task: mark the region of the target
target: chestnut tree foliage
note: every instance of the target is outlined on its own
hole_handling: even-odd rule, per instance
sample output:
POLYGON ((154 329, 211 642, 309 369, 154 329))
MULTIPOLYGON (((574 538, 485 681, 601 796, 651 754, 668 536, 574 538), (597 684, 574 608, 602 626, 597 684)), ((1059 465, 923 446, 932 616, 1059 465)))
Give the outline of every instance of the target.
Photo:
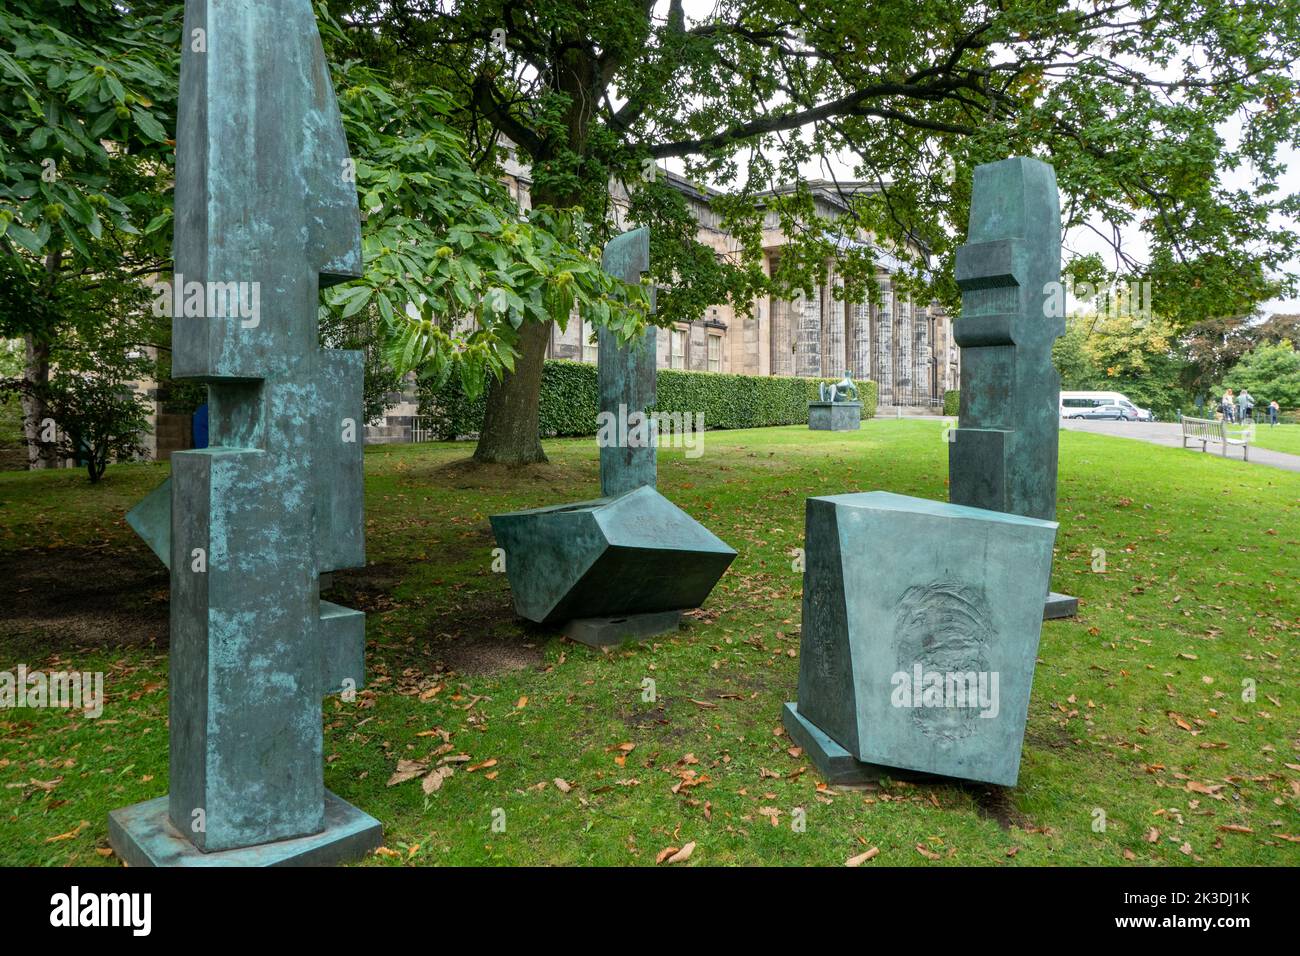
MULTIPOLYGON (((181 4, 143 0, 14 0, 0 10, 0 333, 24 339, 24 371, 5 388, 22 396, 32 465, 51 465, 67 451, 43 437, 42 423, 55 419, 61 434, 91 435, 97 418, 115 436, 127 425, 143 427, 143 418, 106 413, 123 407, 125 383, 154 375, 169 395, 185 386, 166 381, 170 323, 154 315, 147 280, 170 271, 181 4)), ((415 367, 439 383, 455 373, 469 395, 514 366, 520 327, 566 320, 575 308, 626 337, 637 333, 647 320, 647 294, 601 272, 595 238, 579 213, 539 207, 524 214, 496 176, 474 167, 462 134, 449 123, 450 98, 435 87, 412 87, 348 56, 349 39, 322 4, 316 8, 350 146, 362 215, 365 273, 359 280, 329 289, 322 312, 321 335, 328 345, 367 348, 367 405, 374 412, 401 372, 415 367)), ((89 444, 125 456, 138 446, 116 438, 89 444)), ((98 454, 90 474, 96 479, 107 459, 98 454)))

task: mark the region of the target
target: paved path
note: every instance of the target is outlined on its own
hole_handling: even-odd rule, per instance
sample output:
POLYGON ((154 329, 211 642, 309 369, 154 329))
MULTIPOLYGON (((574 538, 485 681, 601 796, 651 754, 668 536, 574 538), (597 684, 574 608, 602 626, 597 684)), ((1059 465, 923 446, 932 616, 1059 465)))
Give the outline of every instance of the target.
MULTIPOLYGON (((1097 421, 1062 419, 1061 426, 1068 429, 1144 441, 1155 444, 1178 448, 1182 448, 1181 425, 1177 423, 1150 423, 1107 421, 1097 421)), ((1288 454, 1257 447, 1252 445, 1249 451, 1249 463, 1265 465, 1300 473, 1300 456, 1288 454)), ((1229 446, 1227 458, 1241 460, 1243 451, 1240 446, 1229 446)), ((1198 441, 1188 445, 1187 454, 1202 454, 1198 441)), ((1211 443, 1208 454, 1221 455, 1222 447, 1211 443)), ((1256 425, 1257 430, 1261 432, 1267 429, 1268 425, 1256 425)))

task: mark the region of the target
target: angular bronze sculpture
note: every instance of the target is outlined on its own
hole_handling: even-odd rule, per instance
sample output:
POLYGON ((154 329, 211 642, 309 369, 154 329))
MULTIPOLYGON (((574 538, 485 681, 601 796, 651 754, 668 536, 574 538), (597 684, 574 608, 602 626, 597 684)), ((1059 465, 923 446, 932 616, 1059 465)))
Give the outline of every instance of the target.
POLYGON ((812 498, 807 501, 806 544, 798 699, 784 706, 783 725, 829 784, 854 784, 889 775, 934 774, 1006 785, 1016 784, 1042 619, 1041 598, 1049 579, 1056 522, 876 491, 812 498))
MULTIPOLYGON (((675 630, 682 610, 701 606, 737 553, 655 489, 657 437, 646 410, 655 403, 655 329, 649 328, 640 339, 623 345, 607 330, 599 330, 599 383, 601 412, 627 422, 618 441, 600 445, 602 499, 490 516, 494 536, 505 552, 506 569, 517 614, 538 623, 565 623, 565 633, 573 639, 596 647, 675 630)), ((643 227, 616 237, 605 247, 602 268, 633 284, 649 269, 649 231, 643 227)))
MULTIPOLYGON (((1045 304, 1060 290, 1060 211, 1055 172, 1049 164, 1030 158, 1012 158, 976 167, 967 242, 957 250, 955 273, 962 295, 961 316, 953 325, 954 339, 961 348, 960 427, 954 430, 949 450, 950 500, 955 503, 1055 521, 1059 425, 1059 376, 1051 358, 1052 342, 1066 331, 1063 317, 1051 315, 1045 304)), ((1044 617, 1068 617, 1077 611, 1077 599, 1050 592, 1045 599, 1044 617)))
POLYGON ((379 822, 324 790, 321 696, 361 688, 364 678, 364 614, 320 600, 320 577, 331 570, 364 566, 362 353, 320 349, 317 326, 319 287, 360 275, 361 253, 358 205, 343 128, 309 0, 187 0, 178 117, 174 256, 179 287, 198 290, 198 300, 173 316, 173 374, 208 383, 210 447, 172 455, 172 478, 133 510, 127 519, 170 568, 170 794, 110 813, 110 841, 129 865, 266 865, 330 863, 362 855, 382 841, 379 822), (219 303, 231 287, 252 289, 261 312, 233 314, 219 303))

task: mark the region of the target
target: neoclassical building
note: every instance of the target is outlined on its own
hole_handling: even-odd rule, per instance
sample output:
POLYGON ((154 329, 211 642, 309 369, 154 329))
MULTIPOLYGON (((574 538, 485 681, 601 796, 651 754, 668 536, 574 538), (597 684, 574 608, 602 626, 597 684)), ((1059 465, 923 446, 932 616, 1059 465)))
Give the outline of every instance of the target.
MULTIPOLYGON (((664 368, 760 375, 838 377, 846 372, 856 379, 877 381, 881 406, 932 407, 941 405, 944 391, 958 387, 958 350, 952 339, 950 319, 936 303, 914 304, 907 295, 895 295, 892 276, 901 266, 900 260, 862 236, 842 240, 873 251, 881 293, 879 305, 870 303, 866 294, 844 296, 844 280, 837 275, 834 260, 827 264, 827 281, 796 301, 766 297, 754 301, 750 317, 739 316, 729 304, 710 307, 697 319, 659 332, 658 365, 664 368)), ((722 256, 739 256, 739 243, 722 228, 711 203, 716 192, 694 186, 681 177, 663 171, 671 183, 684 194, 699 226, 699 239, 722 256)), ((574 319, 563 332, 553 329, 549 350, 550 357, 594 362, 597 356, 590 324, 574 319)), ((831 218, 847 211, 842 196, 862 184, 809 181, 818 213, 831 218)), ((773 212, 764 223, 764 270, 770 275, 788 242, 773 212)), ((514 164, 507 169, 511 188, 521 203, 527 204, 527 170, 514 164)))

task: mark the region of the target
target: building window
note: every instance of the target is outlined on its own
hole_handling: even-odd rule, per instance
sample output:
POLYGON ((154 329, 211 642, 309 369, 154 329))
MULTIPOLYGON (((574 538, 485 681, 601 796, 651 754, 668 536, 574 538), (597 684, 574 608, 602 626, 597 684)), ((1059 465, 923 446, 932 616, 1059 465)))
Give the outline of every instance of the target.
POLYGON ((721 351, 722 337, 719 335, 714 335, 710 334, 708 338, 707 369, 711 372, 722 372, 722 367, 721 351))
POLYGON ((581 325, 582 347, 582 361, 591 364, 596 364, 598 360, 598 347, 595 327, 591 322, 584 320, 581 325))
POLYGON ((674 328, 671 332, 670 341, 670 367, 674 369, 684 369, 686 365, 686 354, 687 334, 686 330, 674 328))

